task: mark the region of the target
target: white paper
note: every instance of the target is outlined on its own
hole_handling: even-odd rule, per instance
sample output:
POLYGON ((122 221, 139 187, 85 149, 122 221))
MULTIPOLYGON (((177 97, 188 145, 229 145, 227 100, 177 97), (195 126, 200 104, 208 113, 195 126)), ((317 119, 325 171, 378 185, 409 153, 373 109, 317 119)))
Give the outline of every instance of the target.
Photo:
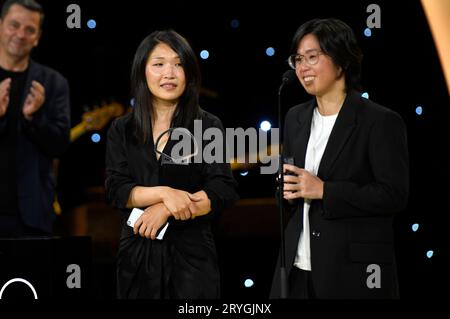
MULTIPOLYGON (((127 225, 133 228, 135 223, 137 220, 144 212, 143 210, 136 208, 134 208, 131 213, 127 221, 127 225)), ((155 239, 162 240, 166 231, 168 227, 169 223, 167 222, 161 230, 155 239)))

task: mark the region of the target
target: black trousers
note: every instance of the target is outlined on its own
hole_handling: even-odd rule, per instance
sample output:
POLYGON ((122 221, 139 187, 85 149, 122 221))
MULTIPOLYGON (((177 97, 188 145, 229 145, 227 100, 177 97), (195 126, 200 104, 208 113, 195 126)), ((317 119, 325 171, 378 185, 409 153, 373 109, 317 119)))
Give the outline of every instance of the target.
POLYGON ((311 271, 306 271, 298 268, 293 265, 291 271, 289 275, 289 290, 288 299, 317 299, 313 286, 312 279, 312 275, 311 271))

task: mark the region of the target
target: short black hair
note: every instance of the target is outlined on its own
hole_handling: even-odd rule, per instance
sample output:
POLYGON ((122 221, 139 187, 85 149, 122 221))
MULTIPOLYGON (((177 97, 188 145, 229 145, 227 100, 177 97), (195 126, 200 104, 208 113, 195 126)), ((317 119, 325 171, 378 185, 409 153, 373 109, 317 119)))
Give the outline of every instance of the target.
POLYGON ((132 96, 135 100, 133 111, 133 120, 136 136, 140 142, 145 143, 149 141, 152 137, 151 126, 151 119, 153 116, 153 96, 148 87, 145 70, 149 56, 157 45, 163 43, 167 45, 178 54, 183 67, 186 79, 186 86, 185 90, 179 99, 178 106, 171 124, 172 127, 182 127, 189 128, 194 119, 198 118, 201 112, 199 105, 199 97, 201 78, 199 63, 193 50, 187 40, 182 36, 173 30, 169 29, 170 30, 154 31, 143 40, 137 49, 133 60, 131 76, 131 91, 132 96))
POLYGON ((292 41, 291 54, 296 54, 299 45, 304 36, 311 34, 316 36, 322 51, 327 55, 331 57, 335 65, 341 67, 345 75, 346 91, 357 90, 361 90, 361 85, 360 81, 361 73, 361 64, 363 55, 361 50, 356 41, 355 35, 350 27, 345 23, 338 19, 330 18, 328 19, 313 19, 301 25, 296 32, 292 41))
POLYGON ((16 4, 21 6, 29 10, 34 12, 38 12, 40 15, 40 27, 41 29, 43 24, 44 18, 44 12, 42 7, 40 4, 33 0, 7 0, 3 5, 1 10, 1 14, 0 18, 3 20, 6 15, 7 15, 9 11, 11 6, 16 4))

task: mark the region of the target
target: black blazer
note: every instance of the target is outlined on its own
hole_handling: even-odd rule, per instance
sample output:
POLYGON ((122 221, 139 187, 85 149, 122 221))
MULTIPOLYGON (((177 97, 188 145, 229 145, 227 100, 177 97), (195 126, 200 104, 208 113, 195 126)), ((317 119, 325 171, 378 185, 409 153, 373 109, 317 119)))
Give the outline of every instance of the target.
MULTIPOLYGON (((48 232, 52 232, 52 223, 54 216, 53 206, 55 182, 52 163, 53 158, 62 154, 69 144, 70 130, 70 110, 69 87, 67 80, 57 71, 30 60, 26 82, 21 104, 25 101, 30 89, 32 80, 37 81, 45 87, 45 101, 40 110, 36 113, 31 121, 27 121, 22 117, 18 125, 18 132, 16 154, 18 208, 23 221, 27 225, 48 232)), ((4 116, 0 121, 0 137, 6 129, 7 120, 4 116)))
MULTIPOLYGON (((387 298, 398 297, 398 289, 393 240, 393 214, 406 208, 409 188, 409 164, 405 123, 397 113, 360 96, 358 92, 351 92, 347 96, 336 120, 319 167, 318 176, 325 182, 323 200, 313 200, 309 211, 311 260, 313 285, 318 298, 387 298), (379 265, 381 272, 381 287, 369 289, 366 282, 372 272, 366 269, 371 264, 379 265)), ((299 105, 290 109, 286 116, 284 146, 284 156, 293 156, 296 166, 303 168, 310 131, 313 110, 316 105, 316 99, 299 105)), ((293 265, 303 221, 303 199, 296 201, 294 205, 295 212, 287 225, 285 234, 286 254, 286 268, 288 276, 293 265)), ((280 298, 279 271, 277 267, 273 280, 271 297, 280 298)))

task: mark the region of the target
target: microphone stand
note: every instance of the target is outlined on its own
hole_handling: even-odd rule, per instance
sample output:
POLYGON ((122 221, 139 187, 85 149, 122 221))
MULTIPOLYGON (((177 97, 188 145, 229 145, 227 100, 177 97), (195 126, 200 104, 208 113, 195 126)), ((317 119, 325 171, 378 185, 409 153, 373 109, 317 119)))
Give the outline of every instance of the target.
POLYGON ((288 290, 286 268, 285 245, 284 222, 284 207, 283 203, 284 183, 284 175, 283 171, 284 157, 282 153, 282 146, 281 142, 282 136, 284 131, 282 127, 281 97, 281 92, 284 86, 288 81, 285 77, 283 81, 279 88, 278 93, 278 126, 280 131, 279 138, 279 153, 278 158, 279 158, 278 181, 278 187, 279 191, 278 194, 280 233, 281 238, 280 257, 280 290, 281 288, 280 294, 281 298, 286 299, 288 294, 288 290))

